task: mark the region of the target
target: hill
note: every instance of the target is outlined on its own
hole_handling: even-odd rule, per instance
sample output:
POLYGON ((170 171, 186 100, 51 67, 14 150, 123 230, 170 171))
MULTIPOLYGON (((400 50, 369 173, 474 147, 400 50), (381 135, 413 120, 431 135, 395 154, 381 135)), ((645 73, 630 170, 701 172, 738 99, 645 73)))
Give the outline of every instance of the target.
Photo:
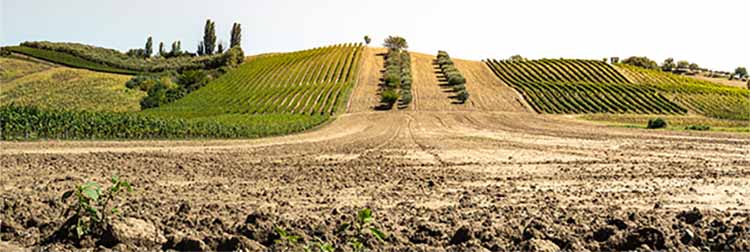
POLYGON ((346 99, 357 75, 361 60, 362 45, 345 44, 289 53, 265 55, 257 57, 226 74, 202 88, 171 104, 148 111, 146 113, 191 118, 222 116, 227 114, 242 115, 262 115, 275 114, 321 116, 329 116, 335 113, 346 99))
POLYGON ((520 92, 535 110, 540 113, 563 114, 590 113, 625 113, 648 114, 685 114, 687 110, 672 102, 652 87, 644 85, 633 84, 613 67, 601 61, 583 60, 571 60, 544 59, 540 60, 524 60, 520 61, 502 60, 487 60, 486 63, 499 78, 520 92))
POLYGON ((704 80, 653 70, 646 69, 623 64, 618 64, 617 68, 635 83, 652 88, 667 96, 673 101, 690 110, 696 113, 715 118, 723 119, 742 120, 750 120, 750 90, 728 86, 704 80))
POLYGON ((12 103, 16 105, 30 105, 45 109, 57 109, 118 112, 131 111, 140 111, 139 101, 146 93, 125 88, 124 84, 131 76, 95 72, 86 70, 52 66, 45 64, 19 59, 7 58, 0 58, 0 69, 8 69, 0 72, 0 105, 6 105, 12 103))

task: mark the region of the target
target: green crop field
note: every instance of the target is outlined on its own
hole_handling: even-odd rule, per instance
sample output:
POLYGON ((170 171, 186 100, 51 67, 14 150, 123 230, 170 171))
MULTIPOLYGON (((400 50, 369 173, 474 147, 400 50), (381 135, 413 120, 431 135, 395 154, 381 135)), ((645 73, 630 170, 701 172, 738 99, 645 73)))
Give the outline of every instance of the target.
POLYGON ((63 67, 51 67, 47 65, 24 60, 5 58, 0 58, 0 69, 13 69, 1 72, 0 77, 3 81, 0 87, 0 105, 6 105, 11 103, 21 106, 34 106, 45 109, 58 109, 119 112, 140 110, 139 101, 146 93, 141 91, 128 89, 123 85, 131 76, 95 72, 86 70, 63 67))
POLYGON ((173 103, 146 112, 151 114, 194 118, 219 116, 227 114, 246 115, 291 114, 319 116, 331 116, 345 100, 349 93, 357 74, 363 47, 359 44, 345 44, 289 53, 269 55, 258 57, 219 78, 200 89, 173 103))
POLYGON ((40 49, 23 46, 14 46, 12 47, 7 47, 7 49, 13 52, 62 65, 75 68, 79 68, 102 72, 124 74, 129 74, 131 75, 139 73, 137 71, 115 68, 79 57, 66 53, 43 49, 40 49))
POLYGON ((738 120, 750 120, 750 90, 729 86, 679 75, 641 68, 620 63, 617 67, 634 82, 654 88, 667 96, 680 105, 698 113, 714 118, 738 120))
POLYGON ((485 62, 499 78, 510 85, 525 97, 535 111, 540 113, 561 114, 594 113, 626 113, 649 114, 686 114, 686 109, 672 102, 652 87, 630 83, 628 79, 611 66, 601 61, 543 59, 539 60, 509 61, 487 60, 485 62))

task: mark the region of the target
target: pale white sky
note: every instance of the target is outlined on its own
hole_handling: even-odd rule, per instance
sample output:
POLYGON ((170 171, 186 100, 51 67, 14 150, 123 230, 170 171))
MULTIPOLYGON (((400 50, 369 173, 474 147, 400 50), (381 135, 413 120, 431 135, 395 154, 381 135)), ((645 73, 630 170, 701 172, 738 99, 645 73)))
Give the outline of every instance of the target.
POLYGON ((243 47, 248 54, 276 51, 291 51, 344 42, 360 42, 363 35, 369 34, 378 45, 386 35, 396 34, 405 37, 414 51, 434 53, 439 49, 447 50, 453 57, 470 59, 505 58, 517 53, 530 58, 587 58, 598 59, 611 56, 647 56, 660 63, 666 57, 689 60, 713 69, 729 71, 740 65, 750 67, 750 51, 748 47, 748 15, 750 0, 691 1, 687 0, 631 0, 623 1, 567 0, 486 1, 474 0, 453 1, 443 0, 424 0, 418 1, 396 0, 365 1, 359 0, 226 0, 199 1, 191 0, 132 0, 128 1, 100 0, 0 0, 0 43, 6 46, 28 40, 72 41, 125 50, 129 48, 142 47, 149 33, 157 41, 183 40, 183 49, 194 51, 196 43, 202 38, 202 27, 206 18, 215 19, 220 38, 227 42, 232 22, 237 21, 243 25, 243 47))

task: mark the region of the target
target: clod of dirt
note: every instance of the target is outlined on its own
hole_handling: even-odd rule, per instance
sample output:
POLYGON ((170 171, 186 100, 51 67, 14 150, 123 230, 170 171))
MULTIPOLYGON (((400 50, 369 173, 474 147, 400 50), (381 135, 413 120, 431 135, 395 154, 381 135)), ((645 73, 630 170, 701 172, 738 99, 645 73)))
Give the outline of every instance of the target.
POLYGON ((594 240, 601 242, 607 241, 611 236, 615 234, 615 230, 613 228, 609 227, 604 227, 595 231, 593 235, 594 240))
POLYGON ((443 232, 439 227, 432 223, 426 222, 418 224, 415 232, 409 237, 409 241, 413 243, 420 244, 436 244, 438 240, 443 237, 443 232))
POLYGON ((0 233, 10 233, 14 234, 24 229, 23 228, 23 227, 11 219, 0 219, 0 233))
POLYGON ((616 227, 620 230, 624 230, 628 228, 628 226, 626 222, 620 219, 614 218, 616 219, 611 219, 607 220, 607 223, 608 225, 612 225, 616 227))
POLYGON ((0 241, 0 251, 6 251, 23 252, 32 251, 29 249, 25 249, 11 244, 6 242, 0 241))
POLYGON ((684 211, 677 215, 677 218, 686 223, 690 224, 694 224, 699 221, 703 218, 703 214, 701 213, 699 209, 695 208, 693 210, 689 211, 684 211))
POLYGON ((649 227, 645 228, 638 229, 638 230, 627 235, 623 242, 622 240, 617 249, 620 250, 634 250, 643 248, 643 246, 647 246, 648 248, 658 250, 662 250, 666 249, 665 242, 665 238, 663 232, 654 228, 649 227))
POLYGON ((694 238, 695 237, 692 231, 688 229, 686 229, 682 231, 682 236, 680 237, 680 241, 684 244, 687 245, 691 244, 690 243, 694 238))
POLYGON ((535 239, 533 238, 524 242, 522 245, 522 250, 524 251, 535 252, 555 252, 560 251, 560 249, 554 242, 547 240, 539 239, 535 239))
POLYGON ((252 240, 259 241, 263 246, 268 246, 272 245, 279 235, 274 232, 274 227, 275 223, 274 219, 270 215, 263 213, 258 212, 254 212, 248 215, 244 223, 240 224, 237 228, 237 232, 252 240))
POLYGON ((140 219, 132 218, 123 218, 125 219, 113 221, 111 228, 104 236, 111 239, 104 239, 112 245, 120 243, 144 247, 154 247, 165 243, 167 240, 160 231, 152 224, 140 219))
POLYGON ((473 238, 473 234, 469 226, 464 225, 457 230, 452 237, 450 243, 452 245, 456 245, 461 244, 470 240, 473 238))
POLYGON ((210 250, 206 244, 201 240, 197 238, 189 236, 184 236, 177 234, 167 236, 167 241, 161 249, 167 250, 172 249, 170 250, 185 251, 206 251, 210 250))
POLYGON ((241 236, 232 236, 220 243, 217 248, 217 251, 264 251, 268 249, 261 244, 256 241, 248 239, 247 237, 241 236))

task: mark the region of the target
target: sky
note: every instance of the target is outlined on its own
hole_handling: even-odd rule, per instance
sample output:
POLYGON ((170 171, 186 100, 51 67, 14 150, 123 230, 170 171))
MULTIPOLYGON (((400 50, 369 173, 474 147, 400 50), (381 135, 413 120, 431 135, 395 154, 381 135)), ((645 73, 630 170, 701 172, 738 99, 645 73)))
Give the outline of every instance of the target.
POLYGON ((202 36, 205 19, 215 20, 218 39, 228 43, 230 30, 234 22, 242 23, 243 35, 242 47, 247 55, 269 52, 293 51, 340 43, 359 42, 368 34, 378 46, 387 35, 399 35, 407 39, 412 51, 435 54, 437 50, 446 50, 452 57, 479 60, 489 58, 503 59, 515 54, 530 58, 570 58, 601 59, 605 57, 647 56, 660 63, 667 57, 694 62, 711 69, 731 71, 738 66, 750 67, 749 19, 750 1, 738 0, 693 1, 689 0, 629 0, 625 1, 589 0, 519 0, 513 1, 491 0, 410 0, 214 0, 210 1, 178 0, 0 0, 0 45, 15 45, 25 41, 59 41, 84 43, 121 50, 143 47, 148 36, 153 36, 155 42, 164 41, 168 48, 172 41, 181 40, 183 49, 194 51, 202 36))

